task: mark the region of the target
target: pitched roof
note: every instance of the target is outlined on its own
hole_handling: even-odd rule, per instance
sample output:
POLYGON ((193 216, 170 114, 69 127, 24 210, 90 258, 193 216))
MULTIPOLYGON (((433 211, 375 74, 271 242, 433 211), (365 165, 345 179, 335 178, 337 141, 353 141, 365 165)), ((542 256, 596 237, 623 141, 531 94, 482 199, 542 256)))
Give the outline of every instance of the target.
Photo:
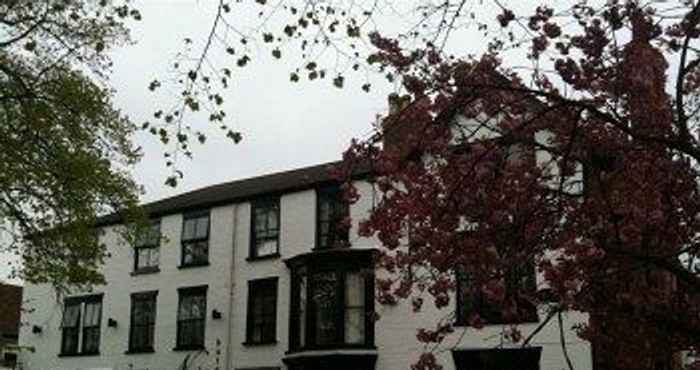
MULTIPOLYGON (((329 171, 335 165, 341 163, 337 161, 281 172, 275 173, 213 185, 142 205, 150 217, 156 217, 239 202, 260 196, 285 193, 307 189, 323 183, 328 183, 334 180, 329 171)), ((117 214, 111 214, 98 219, 96 226, 107 226, 121 223, 121 217, 117 214)), ((356 171, 356 176, 367 172, 365 169, 356 171)))

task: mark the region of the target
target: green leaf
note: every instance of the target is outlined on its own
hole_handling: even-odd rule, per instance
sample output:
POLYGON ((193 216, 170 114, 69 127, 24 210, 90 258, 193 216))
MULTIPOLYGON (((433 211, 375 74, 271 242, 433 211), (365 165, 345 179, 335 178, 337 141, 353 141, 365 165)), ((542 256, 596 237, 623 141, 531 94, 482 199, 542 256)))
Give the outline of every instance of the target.
POLYGON ((343 88, 344 82, 344 77, 340 75, 337 76, 337 77, 333 79, 333 85, 338 88, 343 88))
POLYGON ((232 140, 237 144, 238 143, 242 140, 242 136, 240 132, 236 132, 231 130, 229 130, 226 135, 226 136, 232 140))

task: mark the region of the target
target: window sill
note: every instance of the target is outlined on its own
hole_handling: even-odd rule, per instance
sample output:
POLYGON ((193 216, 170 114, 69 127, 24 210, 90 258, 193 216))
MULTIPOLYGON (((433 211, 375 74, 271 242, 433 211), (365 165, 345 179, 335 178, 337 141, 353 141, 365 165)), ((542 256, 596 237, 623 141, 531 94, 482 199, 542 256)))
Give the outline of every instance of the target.
POLYGON ((286 355, 299 354, 307 352, 340 351, 345 351, 343 350, 352 351, 377 351, 377 347, 375 345, 365 344, 339 344, 335 345, 311 346, 295 349, 291 349, 285 352, 286 355))
POLYGON ((98 352, 89 352, 87 353, 62 353, 58 354, 58 357, 81 357, 94 356, 98 356, 101 354, 98 352))
POLYGON ((142 275, 158 273, 160 271, 159 267, 151 267, 149 268, 144 268, 132 271, 130 274, 132 276, 142 275))
POLYGON ((206 351, 206 350, 205 346, 201 345, 191 345, 189 346, 175 346, 177 347, 173 348, 173 351, 206 351))
POLYGON ((246 261, 259 261, 264 260, 277 259, 281 256, 279 252, 276 253, 267 255, 259 256, 250 256, 246 258, 246 261))
POLYGON ((155 352, 154 348, 144 348, 140 349, 131 349, 124 352, 124 354, 130 355, 131 354, 146 354, 155 353, 155 352))
POLYGON ((317 246, 313 246, 311 249, 312 252, 322 252, 338 250, 349 249, 352 247, 350 243, 349 242, 339 245, 327 246, 321 247, 317 246))
POLYGON ((242 345, 247 347, 264 346, 273 346, 278 344, 278 342, 277 340, 273 340, 271 341, 257 342, 253 342, 247 341, 242 343, 242 345))
POLYGON ((176 267, 179 269, 183 269, 201 267, 205 267, 210 265, 210 264, 207 260, 207 262, 193 263, 184 265, 180 265, 176 267))

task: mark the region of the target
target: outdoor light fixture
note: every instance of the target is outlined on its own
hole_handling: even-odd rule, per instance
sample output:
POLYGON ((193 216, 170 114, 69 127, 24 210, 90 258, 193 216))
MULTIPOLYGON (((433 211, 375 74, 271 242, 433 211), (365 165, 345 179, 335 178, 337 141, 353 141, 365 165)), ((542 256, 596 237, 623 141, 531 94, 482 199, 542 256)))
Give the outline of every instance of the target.
POLYGON ((222 316, 221 312, 215 309, 212 312, 212 318, 215 319, 221 319, 222 317, 222 316))
POLYGON ((38 334, 42 333, 42 328, 40 326, 34 325, 32 327, 32 333, 34 334, 38 334))
POLYGON ((108 327, 111 327, 116 328, 118 325, 116 320, 112 318, 109 318, 107 323, 108 327))

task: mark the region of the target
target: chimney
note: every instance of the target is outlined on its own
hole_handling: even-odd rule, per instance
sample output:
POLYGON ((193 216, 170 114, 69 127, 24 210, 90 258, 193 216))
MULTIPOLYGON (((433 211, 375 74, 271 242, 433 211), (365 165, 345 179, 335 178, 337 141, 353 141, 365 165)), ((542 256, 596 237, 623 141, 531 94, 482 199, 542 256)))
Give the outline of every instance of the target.
POLYGON ((409 134, 412 127, 404 120, 398 120, 403 110, 411 103, 411 95, 400 95, 393 93, 388 96, 388 114, 381 122, 383 147, 385 151, 391 152, 395 152, 402 157, 406 156, 409 150, 406 146, 409 134))

